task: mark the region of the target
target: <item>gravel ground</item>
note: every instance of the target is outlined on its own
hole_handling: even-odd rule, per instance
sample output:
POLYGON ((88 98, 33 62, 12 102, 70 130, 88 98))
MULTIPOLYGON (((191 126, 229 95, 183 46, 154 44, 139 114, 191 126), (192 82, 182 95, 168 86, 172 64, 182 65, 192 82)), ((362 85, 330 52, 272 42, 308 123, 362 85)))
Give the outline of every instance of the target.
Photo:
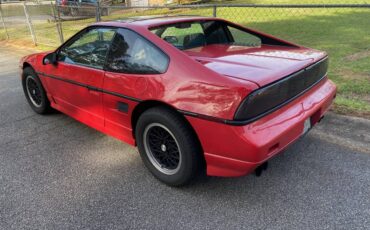
POLYGON ((130 228, 151 229, 370 229, 370 122, 362 119, 346 117, 331 114, 307 135, 292 146, 284 153, 271 160, 269 169, 258 178, 253 175, 237 178, 200 177, 193 185, 183 188, 172 188, 160 183, 144 168, 136 149, 110 137, 104 135, 60 113, 44 116, 36 115, 27 104, 23 94, 18 74, 18 57, 33 51, 15 48, 0 42, 0 229, 126 229, 130 228))

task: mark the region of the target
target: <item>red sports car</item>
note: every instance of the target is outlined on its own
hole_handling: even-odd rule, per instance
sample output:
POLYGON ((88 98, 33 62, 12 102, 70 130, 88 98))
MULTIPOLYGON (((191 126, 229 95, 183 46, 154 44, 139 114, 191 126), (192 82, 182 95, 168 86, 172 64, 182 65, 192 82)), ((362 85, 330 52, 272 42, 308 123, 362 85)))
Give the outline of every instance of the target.
POLYGON ((96 129, 133 145, 137 145, 143 161, 151 173, 166 184, 177 186, 187 183, 204 168, 208 175, 228 177, 241 176, 255 171, 258 175, 267 165, 267 160, 280 152, 303 135, 322 118, 336 96, 336 86, 327 77, 328 59, 326 53, 297 45, 218 18, 198 17, 168 17, 134 18, 120 21, 96 23, 82 30, 54 51, 27 56, 21 60, 22 80, 25 95, 34 112, 43 114, 54 108, 96 129))

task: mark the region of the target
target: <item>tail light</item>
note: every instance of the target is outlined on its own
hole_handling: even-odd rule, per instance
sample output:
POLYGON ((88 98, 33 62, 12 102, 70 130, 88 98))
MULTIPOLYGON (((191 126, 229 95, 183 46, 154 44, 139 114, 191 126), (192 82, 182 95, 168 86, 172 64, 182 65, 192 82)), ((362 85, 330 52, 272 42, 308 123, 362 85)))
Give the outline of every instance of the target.
POLYGON ((272 83, 259 89, 258 89, 245 98, 235 113, 234 120, 241 121, 253 121, 272 112, 306 92, 320 81, 326 76, 328 65, 328 59, 325 58, 305 68, 282 79, 272 83))

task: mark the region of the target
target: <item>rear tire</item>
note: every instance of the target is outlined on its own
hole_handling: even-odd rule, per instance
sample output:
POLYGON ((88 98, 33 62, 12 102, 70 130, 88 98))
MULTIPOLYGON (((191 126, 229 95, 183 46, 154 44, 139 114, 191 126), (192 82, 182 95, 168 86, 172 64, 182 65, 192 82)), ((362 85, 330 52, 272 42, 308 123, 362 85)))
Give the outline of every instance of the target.
POLYGON ((199 170, 202 166, 202 153, 201 148, 196 136, 189 126, 185 119, 174 111, 164 107, 154 107, 144 112, 139 118, 136 127, 135 134, 138 147, 141 157, 145 165, 154 176, 166 184, 172 186, 181 186, 188 183, 198 174, 199 170))
POLYGON ((23 69, 22 78, 22 84, 24 93, 29 104, 34 111, 39 114, 43 114, 47 113, 51 111, 50 103, 47 97, 46 92, 39 78, 32 68, 31 67, 27 67, 23 69))

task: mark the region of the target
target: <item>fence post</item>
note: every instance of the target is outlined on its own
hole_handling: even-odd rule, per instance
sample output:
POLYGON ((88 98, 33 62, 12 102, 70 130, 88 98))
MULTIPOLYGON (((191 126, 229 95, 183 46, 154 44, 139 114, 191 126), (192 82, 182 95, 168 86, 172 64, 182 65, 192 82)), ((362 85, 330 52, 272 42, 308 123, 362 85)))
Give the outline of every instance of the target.
POLYGON ((37 46, 37 42, 36 37, 34 32, 33 27, 30 16, 29 16, 28 12, 25 1, 23 4, 25 16, 26 16, 27 23, 30 31, 33 42, 35 46, 37 46))
POLYGON ((61 35, 61 39, 62 43, 64 43, 64 39, 63 30, 62 22, 60 12, 59 5, 56 5, 57 9, 58 22, 61 35))
POLYGON ((63 33, 62 32, 59 18, 57 18, 57 17, 53 3, 54 2, 51 2, 51 6, 52 12, 54 18, 55 24, 56 22, 56 27, 59 37, 59 38, 61 45, 64 41, 63 33))
POLYGON ((101 16, 100 5, 100 1, 97 1, 96 10, 96 22, 100 22, 101 20, 101 16))
POLYGON ((217 17, 217 6, 215 5, 213 5, 213 17, 217 17))
POLYGON ((0 5, 0 15, 3 26, 6 34, 7 40, 9 40, 9 36, 5 23, 3 16, 2 9, 0 5))

